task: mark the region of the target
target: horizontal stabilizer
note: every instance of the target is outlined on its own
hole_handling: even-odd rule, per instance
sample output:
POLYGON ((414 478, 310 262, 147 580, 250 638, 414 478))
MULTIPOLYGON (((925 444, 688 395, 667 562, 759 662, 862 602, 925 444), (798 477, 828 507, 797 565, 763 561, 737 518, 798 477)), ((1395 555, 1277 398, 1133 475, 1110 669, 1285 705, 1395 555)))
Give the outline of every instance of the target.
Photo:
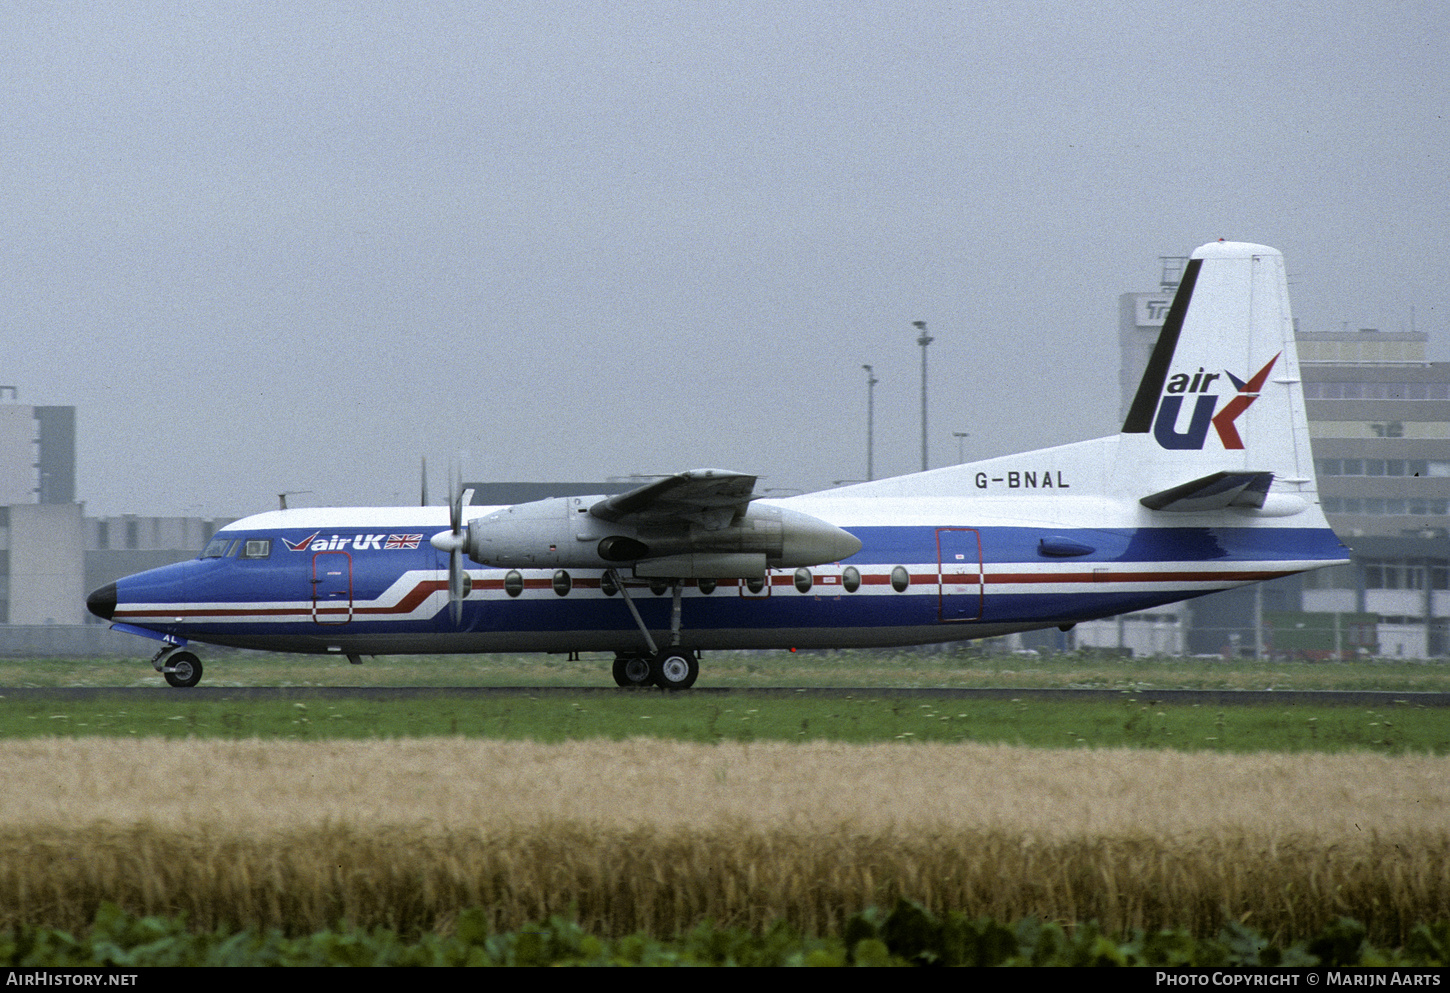
POLYGON ((1139 502, 1144 506, 1156 511, 1175 512, 1198 512, 1219 510, 1231 507, 1262 508, 1275 474, 1269 472, 1219 472, 1141 498, 1139 502))

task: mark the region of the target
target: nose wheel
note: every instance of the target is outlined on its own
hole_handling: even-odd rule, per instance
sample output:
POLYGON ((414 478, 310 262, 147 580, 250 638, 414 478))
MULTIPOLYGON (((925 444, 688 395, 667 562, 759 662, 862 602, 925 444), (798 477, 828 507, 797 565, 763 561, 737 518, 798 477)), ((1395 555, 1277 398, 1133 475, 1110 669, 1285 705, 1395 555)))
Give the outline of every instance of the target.
POLYGON ((173 687, 188 688, 197 685, 202 676, 203 668, 199 658, 191 652, 179 652, 170 656, 161 670, 166 682, 173 687))

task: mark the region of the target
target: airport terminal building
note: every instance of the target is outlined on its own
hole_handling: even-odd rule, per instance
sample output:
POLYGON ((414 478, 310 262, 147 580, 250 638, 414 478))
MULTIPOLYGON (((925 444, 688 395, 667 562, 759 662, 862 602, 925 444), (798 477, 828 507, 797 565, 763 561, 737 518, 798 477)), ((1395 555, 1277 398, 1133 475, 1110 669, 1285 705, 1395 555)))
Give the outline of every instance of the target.
POLYGON ((1317 474, 1323 506, 1332 526, 1353 552, 1352 564, 1303 576, 1302 610, 1312 613, 1374 615, 1379 655, 1421 659, 1450 653, 1446 630, 1450 612, 1450 540, 1446 527, 1450 504, 1450 364, 1425 361, 1426 335, 1366 329, 1352 332, 1323 332, 1298 335, 1317 474))

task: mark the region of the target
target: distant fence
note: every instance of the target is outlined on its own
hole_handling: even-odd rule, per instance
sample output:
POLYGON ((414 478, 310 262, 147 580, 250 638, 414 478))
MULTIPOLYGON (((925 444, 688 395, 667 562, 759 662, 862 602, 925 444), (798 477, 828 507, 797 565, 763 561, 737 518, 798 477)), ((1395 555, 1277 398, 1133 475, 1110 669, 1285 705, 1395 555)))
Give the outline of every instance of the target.
POLYGON ((114 631, 103 625, 0 625, 0 657, 76 657, 80 658, 117 656, 150 657, 159 646, 144 639, 114 631))

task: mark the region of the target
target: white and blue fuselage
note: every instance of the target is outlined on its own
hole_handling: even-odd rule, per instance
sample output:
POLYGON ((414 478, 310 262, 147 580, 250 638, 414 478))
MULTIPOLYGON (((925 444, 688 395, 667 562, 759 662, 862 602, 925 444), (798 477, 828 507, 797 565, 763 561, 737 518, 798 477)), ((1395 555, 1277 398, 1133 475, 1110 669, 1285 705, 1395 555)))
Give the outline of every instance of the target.
MULTIPOLYGON (((1128 612, 1344 561, 1344 548, 1329 528, 1266 521, 1148 523, 1143 507, 1113 508, 1101 499, 1054 496, 880 499, 825 495, 783 501, 860 538, 861 550, 844 561, 767 572, 764 583, 743 578, 686 582, 683 592, 681 645, 695 649, 878 646, 956 641, 1061 625, 1128 612)), ((116 586, 112 621, 179 639, 280 651, 372 654, 513 651, 628 651, 641 644, 633 618, 602 570, 471 568, 459 625, 449 618, 447 555, 430 546, 429 537, 448 529, 447 508, 360 508, 276 511, 245 519, 215 533, 212 555, 124 578, 116 586)), ((671 596, 665 582, 626 579, 646 625, 662 635, 670 629, 671 596)))
MULTIPOLYGON (((121 629, 178 645, 193 641, 277 651, 349 654, 614 651, 620 685, 650 682, 677 689, 692 684, 701 649, 878 647, 966 640, 1098 619, 1348 561, 1319 506, 1282 256, 1265 246, 1219 242, 1199 248, 1190 261, 1122 431, 1116 436, 780 500, 756 500, 753 475, 694 469, 613 497, 585 496, 477 509, 455 492, 451 507, 280 510, 243 519, 219 531, 200 558, 121 579, 91 594, 89 608, 121 629)), ((188 654, 183 677, 165 670, 176 685, 192 685, 201 663, 188 654)))

